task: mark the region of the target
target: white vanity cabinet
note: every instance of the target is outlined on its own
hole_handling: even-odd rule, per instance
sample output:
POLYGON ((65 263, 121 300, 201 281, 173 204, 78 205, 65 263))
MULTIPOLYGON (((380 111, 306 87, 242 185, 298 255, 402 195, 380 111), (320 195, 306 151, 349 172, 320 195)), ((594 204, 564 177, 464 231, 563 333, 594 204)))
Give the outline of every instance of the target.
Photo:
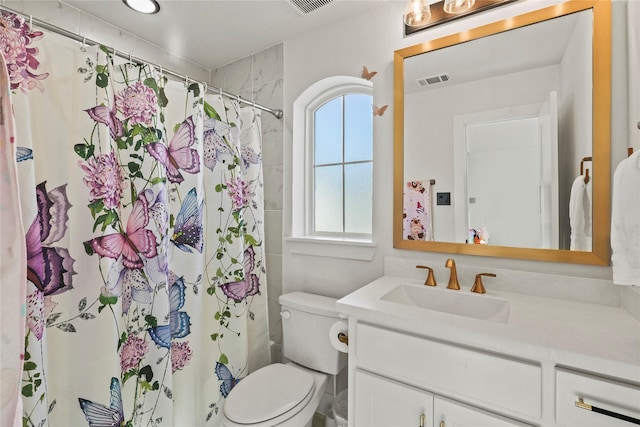
POLYGON ((356 362, 354 378, 354 419, 348 421, 352 427, 410 427, 422 425, 440 427, 452 426, 487 427, 525 426, 525 424, 491 412, 479 409, 488 407, 516 414, 540 415, 540 366, 524 361, 519 361, 398 332, 359 322, 355 328, 355 339, 350 339, 350 345, 355 346, 356 362), (461 397, 474 406, 443 397, 437 393, 461 397))
POLYGON ((456 401, 437 396, 434 399, 434 425, 437 427, 523 427, 528 425, 469 406, 456 401))
POLYGON ((435 396, 427 391, 404 384, 373 374, 363 371, 356 371, 355 376, 355 404, 354 425, 358 426, 381 427, 486 427, 524 427, 524 424, 439 396, 435 396))
POLYGON ((414 286, 426 294, 421 302, 441 297, 419 283, 407 283, 406 279, 384 276, 336 302, 336 309, 349 319, 349 427, 419 427, 423 416, 423 426, 444 427, 499 427, 503 426, 536 427, 629 427, 640 424, 640 323, 619 308, 495 291, 495 297, 509 301, 508 319, 496 320, 473 319, 462 314, 454 315, 412 304, 412 300, 392 300, 386 297, 396 288, 414 286))
POLYGON ((376 427, 433 427, 433 418, 434 394, 363 371, 356 371, 355 376, 355 419, 353 425, 376 427))

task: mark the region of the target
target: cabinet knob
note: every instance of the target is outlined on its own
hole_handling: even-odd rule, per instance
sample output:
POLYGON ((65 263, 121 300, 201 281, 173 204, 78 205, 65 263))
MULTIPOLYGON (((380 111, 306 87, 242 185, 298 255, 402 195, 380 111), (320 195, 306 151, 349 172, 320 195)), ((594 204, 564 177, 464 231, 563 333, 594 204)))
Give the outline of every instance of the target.
POLYGON ((425 418, 426 418, 425 414, 421 414, 420 418, 420 422, 419 427, 425 427, 425 418))
POLYGON ((440 422, 439 427, 445 427, 445 422, 444 420, 440 422))

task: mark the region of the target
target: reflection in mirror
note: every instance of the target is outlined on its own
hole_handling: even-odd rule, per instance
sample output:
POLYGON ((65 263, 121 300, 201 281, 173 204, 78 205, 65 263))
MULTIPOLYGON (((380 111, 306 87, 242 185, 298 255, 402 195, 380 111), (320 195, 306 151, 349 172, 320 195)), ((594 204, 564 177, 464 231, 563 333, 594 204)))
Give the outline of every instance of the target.
POLYGON ((609 173, 609 58, 610 6, 604 1, 566 3, 405 49, 396 52, 396 131, 394 244, 398 248, 601 264, 608 263, 609 173), (589 180, 581 175, 581 161, 588 156, 592 158, 589 180), (429 179, 436 179, 437 185, 429 185, 429 179))

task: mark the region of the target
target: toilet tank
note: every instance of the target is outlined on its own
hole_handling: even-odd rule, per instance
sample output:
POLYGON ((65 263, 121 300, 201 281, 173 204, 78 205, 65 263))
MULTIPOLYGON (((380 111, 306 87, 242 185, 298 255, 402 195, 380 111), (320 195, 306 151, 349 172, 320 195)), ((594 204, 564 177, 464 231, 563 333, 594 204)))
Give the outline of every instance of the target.
POLYGON ((283 337, 283 354, 285 358, 296 363, 318 371, 330 374, 338 374, 347 364, 347 354, 337 351, 330 342, 329 331, 332 325, 340 319, 335 309, 336 299, 318 295, 301 292, 294 292, 280 296, 283 337))

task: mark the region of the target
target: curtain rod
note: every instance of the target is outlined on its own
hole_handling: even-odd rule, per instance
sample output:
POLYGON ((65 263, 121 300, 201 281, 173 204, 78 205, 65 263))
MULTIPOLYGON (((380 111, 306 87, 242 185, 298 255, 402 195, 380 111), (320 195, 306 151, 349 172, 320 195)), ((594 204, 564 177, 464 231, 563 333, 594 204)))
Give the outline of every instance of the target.
MULTIPOLYGON (((210 86, 205 82, 201 82, 189 78, 189 76, 178 73, 172 70, 163 68, 162 66, 150 63, 140 58, 117 51, 116 49, 105 45, 109 51, 110 48, 113 52, 113 55, 123 58, 141 65, 149 65, 164 73, 186 82, 200 83, 205 87, 207 92, 235 99, 239 102, 253 106, 253 107, 270 113, 278 119, 283 118, 283 111, 278 109, 272 109, 216 87, 210 86)), ((103 44, 82 36, 62 28, 33 17, 34 16, 14 10, 0 4, 0 8, 12 13, 18 14, 27 19, 30 27, 34 25, 90 46, 103 44)))

